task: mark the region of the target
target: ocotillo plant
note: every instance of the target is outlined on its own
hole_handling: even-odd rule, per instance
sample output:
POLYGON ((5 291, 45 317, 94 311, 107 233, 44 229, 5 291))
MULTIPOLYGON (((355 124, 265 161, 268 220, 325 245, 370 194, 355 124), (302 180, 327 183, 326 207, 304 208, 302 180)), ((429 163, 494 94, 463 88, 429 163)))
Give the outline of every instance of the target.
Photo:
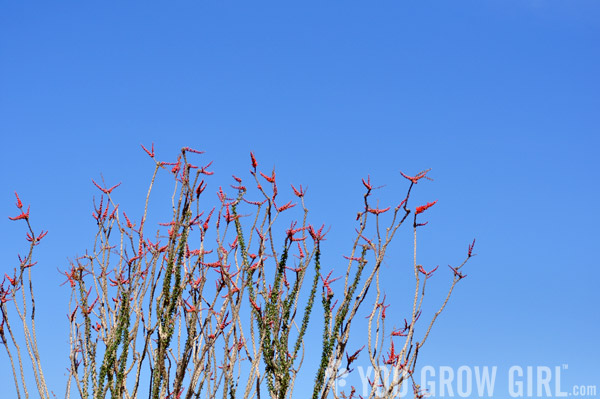
MULTIPOLYGON (((368 339, 365 354, 375 370, 368 397, 392 397, 400 384, 411 383, 416 397, 424 395, 413 378, 417 357, 439 315, 444 309, 456 284, 465 276, 460 270, 473 255, 471 243, 465 261, 451 269, 452 280, 445 300, 417 334, 427 282, 435 270, 427 271, 417 263, 417 231, 424 225, 418 216, 434 205, 435 201, 410 209, 410 194, 417 182, 428 178, 426 170, 414 176, 401 175, 408 181, 406 193, 393 208, 372 207, 371 198, 375 189, 369 178, 362 181, 365 191, 362 209, 358 212, 356 232, 345 258, 348 264, 336 279, 321 272, 321 247, 326 235, 325 226, 315 227, 309 223, 304 188, 290 186, 296 202, 280 202, 275 170, 267 174, 259 171, 255 156, 251 153, 250 184, 235 175, 229 189, 218 188, 216 205, 205 207, 211 162, 204 166, 192 165, 190 157, 200 157, 201 152, 185 147, 173 163, 157 161, 153 148, 143 148, 155 164, 140 220, 133 220, 116 204, 114 191, 118 184, 109 188, 94 181, 101 194, 92 212, 98 229, 89 252, 73 260, 63 274, 71 296, 68 313, 70 352, 64 359, 69 371, 64 397, 101 398, 259 398, 291 398, 304 359, 306 341, 320 342, 320 362, 309 367, 315 371, 312 398, 355 397, 356 391, 340 392, 333 388, 337 378, 348 373, 364 347, 356 351, 347 350, 351 329, 366 328, 368 339), (415 286, 411 313, 401 329, 385 330, 387 306, 379 278, 387 251, 400 227, 407 222, 413 230, 414 259, 411 268, 415 286), (147 224, 149 201, 159 171, 166 170, 174 180, 171 218, 153 231, 147 224), (281 230, 279 220, 299 210, 299 218, 281 230), (309 324, 316 324, 323 334, 318 340, 307 336, 309 324), (370 289, 374 301, 357 317, 370 289), (336 295, 331 284, 339 278, 344 284, 340 295, 336 295), (395 377, 390 383, 383 366, 391 368, 395 377), (315 310, 319 301, 323 309, 315 310)), ((6 273, 0 287, 0 336, 13 372, 15 390, 18 398, 31 396, 51 397, 36 339, 34 282, 35 272, 34 251, 47 232, 36 233, 17 194, 18 216, 10 218, 26 222, 29 252, 10 273, 6 273), (33 369, 33 377, 25 372, 24 348, 33 369)))

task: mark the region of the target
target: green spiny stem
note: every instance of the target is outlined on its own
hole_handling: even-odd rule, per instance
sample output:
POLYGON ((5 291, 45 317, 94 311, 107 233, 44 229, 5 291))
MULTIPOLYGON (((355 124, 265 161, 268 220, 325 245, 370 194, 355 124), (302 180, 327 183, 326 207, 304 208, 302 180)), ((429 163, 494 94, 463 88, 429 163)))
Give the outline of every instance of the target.
POLYGON ((278 333, 276 325, 280 318, 279 310, 280 292, 279 292, 285 271, 285 267, 289 248, 286 242, 279 264, 278 265, 273 285, 265 311, 266 317, 266 322, 264 326, 263 352, 265 363, 268 365, 266 370, 268 386, 272 394, 276 393, 273 385, 268 383, 273 377, 277 382, 277 386, 281 386, 280 381, 280 376, 284 371, 277 362, 277 358, 287 356, 287 345, 284 349, 278 339, 278 333), (271 339, 271 331, 274 335, 271 339))
MULTIPOLYGON (((83 272, 84 271, 80 270, 78 279, 79 291, 81 303, 82 314, 84 318, 85 328, 84 332, 85 336, 86 347, 88 351, 88 355, 90 355, 89 348, 89 344, 91 340, 91 322, 87 313, 88 308, 87 297, 85 283, 83 279, 83 272)), ((83 381, 82 394, 82 398, 88 398, 88 386, 89 382, 87 378, 84 378, 83 381)), ((88 362, 84 361, 84 366, 86 372, 89 366, 88 362)))
POLYGON ((153 391, 152 397, 158 399, 163 378, 165 356, 167 356, 167 352, 174 329, 174 322, 173 317, 181 292, 181 288, 180 284, 181 278, 181 269, 187 236, 187 229, 183 229, 178 248, 178 256, 176 264, 168 266, 165 274, 175 271, 175 279, 172 293, 167 290, 167 294, 163 299, 164 306, 160 315, 162 329, 159 330, 159 334, 156 362, 153 391))
MULTIPOLYGON (((317 399, 320 388, 324 384, 325 372, 331 358, 335 345, 339 343, 341 329, 343 324, 346 320, 347 315, 351 301, 356 290, 366 263, 365 257, 367 249, 363 247, 360 261, 352 283, 345 295, 341 306, 335 318, 335 323, 330 333, 329 327, 332 317, 332 313, 330 308, 331 302, 331 296, 325 297, 325 293, 323 299, 323 304, 325 312, 325 327, 323 335, 323 349, 320 367, 317 373, 315 388, 313 392, 313 399, 317 399)), ((350 326, 346 324, 346 329, 350 326)), ((343 341, 342 345, 346 345, 343 341)))
MULTIPOLYGON (((178 243, 176 251, 172 251, 168 261, 163 282, 163 287, 161 299, 157 311, 157 316, 160 320, 160 327, 158 333, 158 342, 156 356, 156 362, 153 375, 152 399, 158 399, 164 377, 165 363, 167 352, 174 329, 174 316, 177 305, 180 300, 182 290, 181 285, 181 270, 184 258, 189 227, 187 225, 191 214, 188 210, 187 199, 182 212, 181 219, 178 224, 184 226, 178 243), (174 272, 175 277, 173 287, 171 292, 171 276, 174 272)), ((174 237, 172 247, 174 249, 177 238, 177 232, 173 232, 174 237)))
POLYGON ((268 322, 273 324, 272 328, 274 329, 275 322, 279 321, 279 313, 280 291, 281 285, 285 271, 285 267, 287 259, 289 246, 285 245, 276 273, 275 278, 272 289, 270 294, 269 301, 266 307, 266 313, 268 318, 268 322))
POLYGON ((292 359, 296 359, 295 358, 302 344, 304 335, 306 331, 308 325, 316 294, 320 272, 320 249, 317 245, 315 256, 315 274, 308 301, 305 309, 301 327, 299 333, 292 355, 292 359))
POLYGON ((331 302, 331 296, 327 295, 324 292, 322 302, 324 310, 324 320, 323 343, 322 353, 320 365, 317 373, 313 395, 313 399, 317 399, 320 390, 325 379, 326 370, 330 360, 333 347, 331 340, 331 335, 329 329, 329 325, 332 319, 331 302))
POLYGON ((119 369, 117 376, 117 380, 115 386, 115 390, 118 394, 118 397, 123 397, 123 390, 125 389, 124 378, 127 361, 128 354, 130 314, 129 299, 130 290, 128 288, 123 294, 123 301, 125 305, 122 314, 119 316, 123 319, 122 322, 123 327, 121 340, 123 344, 123 346, 119 362, 120 362, 119 369))
POLYGON ((232 214, 235 219, 236 235, 237 235, 238 243, 242 257, 242 263, 245 268, 249 266, 248 260, 248 256, 247 251, 245 247, 245 243, 241 224, 239 220, 237 213, 237 207, 234 203, 231 208, 232 210, 232 214))
MULTIPOLYGON (((116 331, 112 338, 107 345, 99 375, 99 380, 95 395, 96 399, 102 399, 105 394, 104 381, 106 378, 111 389, 112 397, 116 397, 112 386, 111 385, 113 375, 113 371, 109 372, 115 363, 116 355, 120 343, 123 338, 124 331, 128 328, 124 325, 129 323, 129 314, 128 310, 129 302, 129 296, 128 291, 122 293, 122 295, 116 331)), ((127 342, 124 342, 124 346, 127 346, 127 342)))
MULTIPOLYGON (((249 293, 249 300, 256 303, 256 295, 253 284, 253 278, 254 270, 250 269, 250 265, 248 261, 248 255, 244 239, 242 227, 239 218, 235 218, 235 224, 238 243, 242 257, 242 262, 244 270, 247 272, 246 283, 249 293)), ((251 310, 254 315, 258 325, 261 336, 264 329, 264 325, 261 313, 251 305, 251 310)), ((236 204, 232 205, 232 213, 234 217, 237 216, 236 204)))
POLYGON ((351 301, 360 281, 361 276, 367 263, 365 257, 366 259, 367 248, 363 247, 358 267, 352 283, 346 293, 342 305, 341 305, 336 318, 336 322, 333 331, 337 334, 346 318, 347 313, 349 309, 351 301))

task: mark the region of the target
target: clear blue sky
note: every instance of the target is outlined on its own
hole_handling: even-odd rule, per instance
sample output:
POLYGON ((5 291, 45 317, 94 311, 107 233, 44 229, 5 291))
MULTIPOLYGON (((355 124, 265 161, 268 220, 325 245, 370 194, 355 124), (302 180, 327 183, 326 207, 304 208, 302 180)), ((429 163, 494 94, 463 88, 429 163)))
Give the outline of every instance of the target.
MULTIPOLYGON (((63 298, 54 294, 62 280, 56 269, 66 269, 67 260, 91 246, 94 223, 90 215, 93 195, 99 195, 90 178, 123 183, 118 192, 123 204, 133 209, 142 202, 152 166, 138 145, 154 143, 162 159, 174 158, 183 145, 205 150, 216 172, 212 189, 229 182, 231 173, 245 173, 252 150, 268 171, 275 164, 280 183, 308 184, 312 218, 332 226, 328 248, 331 266, 345 253, 362 192, 361 178, 369 174, 379 184, 387 184, 381 199, 396 198, 407 186, 398 173, 431 168, 435 181, 418 186, 418 201, 439 200, 428 212, 429 224, 421 235, 420 260, 424 265, 455 264, 464 256, 468 242, 477 237, 477 255, 422 354, 421 363, 436 366, 499 366, 496 394, 506 397, 506 374, 510 365, 570 366, 562 375, 564 389, 576 384, 600 384, 598 332, 600 325, 599 198, 600 68, 600 3, 589 0, 496 0, 429 2, 383 0, 374 2, 203 2, 0 2, 0 154, 4 166, 0 179, 1 273, 17 266, 16 252, 25 250, 24 227, 6 219, 15 213, 14 190, 30 205, 34 227, 50 231, 38 251, 40 326, 51 329, 41 340, 45 362, 56 365, 50 382, 58 394, 64 389, 60 329, 67 329, 63 298)), ((396 280, 411 278, 402 255, 388 258, 389 291, 393 292, 396 280)), ((0 385, 9 384, 6 355, 0 355, 0 385)), ((391 308, 388 312, 401 321, 406 315, 391 308)), ((398 241, 399 255, 410 242, 398 241)), ((439 274, 440 287, 451 276, 439 274)))

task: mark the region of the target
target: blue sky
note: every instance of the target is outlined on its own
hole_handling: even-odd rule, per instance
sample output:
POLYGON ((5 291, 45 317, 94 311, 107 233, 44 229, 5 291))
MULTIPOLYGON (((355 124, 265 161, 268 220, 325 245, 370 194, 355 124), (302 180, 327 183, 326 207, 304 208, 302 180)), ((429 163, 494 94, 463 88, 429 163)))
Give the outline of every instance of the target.
MULTIPOLYGON (((251 150, 268 172, 275 165, 280 183, 307 184, 312 218, 332 226, 328 248, 332 267, 347 248, 362 191, 360 179, 370 174, 376 183, 388 185, 380 193, 382 201, 398 198, 407 186, 398 172, 415 173, 429 167, 435 181, 417 186, 416 201, 439 200, 428 212, 429 224, 421 236, 419 255, 423 265, 454 264, 463 258, 468 243, 475 237, 477 255, 422 354, 421 364, 499 366, 498 394, 506 393, 505 375, 510 365, 570 365, 563 375, 563 388, 578 384, 600 384, 598 256, 600 214, 595 203, 599 195, 600 61, 600 4, 592 0, 461 1, 444 2, 388 1, 370 2, 187 2, 1 2, 0 20, 0 150, 4 166, 0 179, 0 207, 6 217, 14 215, 14 190, 30 205, 34 227, 50 231, 38 251, 40 280, 40 325, 67 329, 63 303, 55 296, 68 258, 84 252, 93 242, 92 197, 99 194, 90 181, 103 176, 110 185, 123 182, 118 191, 123 204, 133 209, 142 202, 153 166, 139 147, 153 142, 162 159, 173 159, 183 145, 206 150, 205 160, 214 160, 214 188, 229 183, 230 174, 247 172, 251 150)), ((16 252, 25 250, 23 227, 0 217, 2 274, 17 266, 16 252)), ((398 258, 388 258, 389 289, 410 276, 401 266, 407 240, 398 242, 398 258)), ((60 336, 49 333, 41 338, 47 360, 59 358, 60 336)), ((65 361, 56 360, 56 392, 62 392, 65 361)), ((0 357, 0 381, 7 382, 6 357, 0 357)))

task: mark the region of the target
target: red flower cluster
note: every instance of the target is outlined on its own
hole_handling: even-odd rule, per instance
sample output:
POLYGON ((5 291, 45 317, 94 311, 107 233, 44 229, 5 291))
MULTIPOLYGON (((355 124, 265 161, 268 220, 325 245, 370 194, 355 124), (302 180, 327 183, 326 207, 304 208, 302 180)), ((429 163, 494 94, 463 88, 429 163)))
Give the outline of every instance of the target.
POLYGON ((400 173, 402 176, 409 180, 414 184, 416 184, 420 179, 425 178, 429 180, 433 180, 427 176, 425 175, 432 169, 428 169, 418 173, 417 175, 413 176, 409 176, 401 172, 400 173))
POLYGON ((15 217, 9 217, 9 219, 14 221, 24 219, 28 219, 29 217, 30 208, 28 205, 28 208, 26 212, 22 210, 23 206, 23 205, 17 193, 15 191, 15 195, 17 199, 17 201, 16 206, 21 210, 21 214, 15 217))
POLYGON ((437 203, 437 199, 436 201, 429 203, 425 204, 427 205, 419 206, 416 209, 416 210, 415 214, 417 215, 423 212, 432 206, 436 203, 437 203))

